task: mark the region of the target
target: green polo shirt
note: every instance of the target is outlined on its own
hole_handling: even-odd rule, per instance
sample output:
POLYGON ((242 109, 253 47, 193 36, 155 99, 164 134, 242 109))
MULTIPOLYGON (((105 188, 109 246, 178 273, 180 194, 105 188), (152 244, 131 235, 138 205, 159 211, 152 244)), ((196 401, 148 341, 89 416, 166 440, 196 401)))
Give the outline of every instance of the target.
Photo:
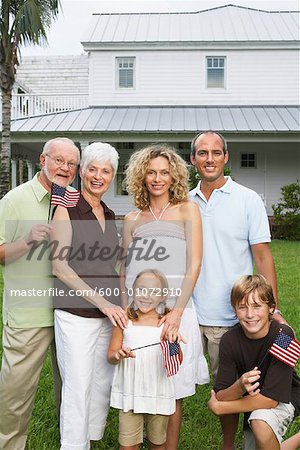
MULTIPOLYGON (((52 279, 51 262, 49 258, 49 249, 41 252, 42 246, 27 253, 18 259, 5 265, 3 269, 4 280, 3 323, 11 327, 20 328, 49 327, 53 325, 52 288, 52 279)), ((0 245, 20 240, 27 236, 33 224, 47 224, 50 200, 50 196, 46 189, 39 183, 37 173, 33 179, 15 188, 5 195, 0 202, 0 245)))

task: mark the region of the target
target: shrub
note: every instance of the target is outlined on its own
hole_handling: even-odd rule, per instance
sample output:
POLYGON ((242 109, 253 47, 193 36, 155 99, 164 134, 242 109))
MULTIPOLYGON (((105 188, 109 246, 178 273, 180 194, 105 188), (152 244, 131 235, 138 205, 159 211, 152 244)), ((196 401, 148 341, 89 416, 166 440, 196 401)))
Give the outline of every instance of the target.
POLYGON ((274 214, 274 222, 273 237, 281 239, 300 240, 300 182, 298 179, 297 182, 281 187, 282 197, 277 204, 272 206, 274 214))

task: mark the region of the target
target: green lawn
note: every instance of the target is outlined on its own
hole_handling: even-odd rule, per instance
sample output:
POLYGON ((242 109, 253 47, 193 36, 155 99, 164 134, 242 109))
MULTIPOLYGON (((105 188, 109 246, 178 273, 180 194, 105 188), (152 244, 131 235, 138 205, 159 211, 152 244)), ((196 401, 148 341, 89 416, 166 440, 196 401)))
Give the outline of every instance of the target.
MULTIPOLYGON (((280 309, 300 339, 300 251, 300 242, 273 241, 271 246, 275 261, 278 279, 280 309)), ((208 412, 206 405, 210 393, 211 385, 198 388, 196 395, 186 400, 184 404, 184 417, 179 448, 183 450, 193 449, 210 450, 216 450, 220 447, 221 437, 221 431, 217 418, 208 412)), ((48 358, 43 370, 37 394, 28 440, 27 450, 55 450, 59 448, 59 434, 56 413, 54 404, 50 364, 48 358)), ((104 439, 100 442, 93 444, 92 449, 112 450, 118 449, 117 439, 118 431, 117 415, 115 411, 111 411, 109 416, 104 439)), ((299 417, 289 429, 287 437, 299 430, 300 422, 299 417)), ((240 429, 237 441, 237 448, 241 448, 241 431, 240 429)), ((298 372, 300 372, 300 367, 298 363, 298 372)))

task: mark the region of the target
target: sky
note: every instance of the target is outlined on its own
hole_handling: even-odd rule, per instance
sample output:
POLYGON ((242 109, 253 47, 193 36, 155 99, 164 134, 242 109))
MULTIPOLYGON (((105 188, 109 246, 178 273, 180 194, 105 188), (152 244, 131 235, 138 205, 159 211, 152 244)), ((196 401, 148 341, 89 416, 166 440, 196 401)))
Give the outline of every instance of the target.
POLYGON ((191 0, 111 0, 107 1, 83 0, 61 0, 62 10, 59 14, 58 19, 52 24, 51 28, 48 32, 48 46, 31 46, 23 48, 21 52, 22 56, 55 55, 72 55, 85 53, 80 42, 85 30, 87 29, 89 22, 93 13, 124 12, 156 12, 179 11, 197 11, 227 4, 233 4, 253 8, 269 10, 300 10, 300 0, 191 0))

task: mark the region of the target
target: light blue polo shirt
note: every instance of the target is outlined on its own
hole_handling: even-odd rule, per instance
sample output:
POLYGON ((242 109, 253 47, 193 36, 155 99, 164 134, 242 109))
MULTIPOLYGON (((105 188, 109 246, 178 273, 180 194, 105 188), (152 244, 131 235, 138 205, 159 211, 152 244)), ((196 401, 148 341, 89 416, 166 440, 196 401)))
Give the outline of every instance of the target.
POLYGON ((240 276, 253 273, 253 259, 250 245, 270 242, 270 232, 267 214, 262 200, 256 192, 235 182, 228 176, 226 182, 220 189, 215 189, 208 201, 200 190, 200 184, 190 192, 190 197, 200 208, 203 226, 203 259, 201 271, 193 293, 193 299, 196 309, 199 324, 211 326, 232 326, 238 321, 230 304, 230 293, 233 284, 240 276))

